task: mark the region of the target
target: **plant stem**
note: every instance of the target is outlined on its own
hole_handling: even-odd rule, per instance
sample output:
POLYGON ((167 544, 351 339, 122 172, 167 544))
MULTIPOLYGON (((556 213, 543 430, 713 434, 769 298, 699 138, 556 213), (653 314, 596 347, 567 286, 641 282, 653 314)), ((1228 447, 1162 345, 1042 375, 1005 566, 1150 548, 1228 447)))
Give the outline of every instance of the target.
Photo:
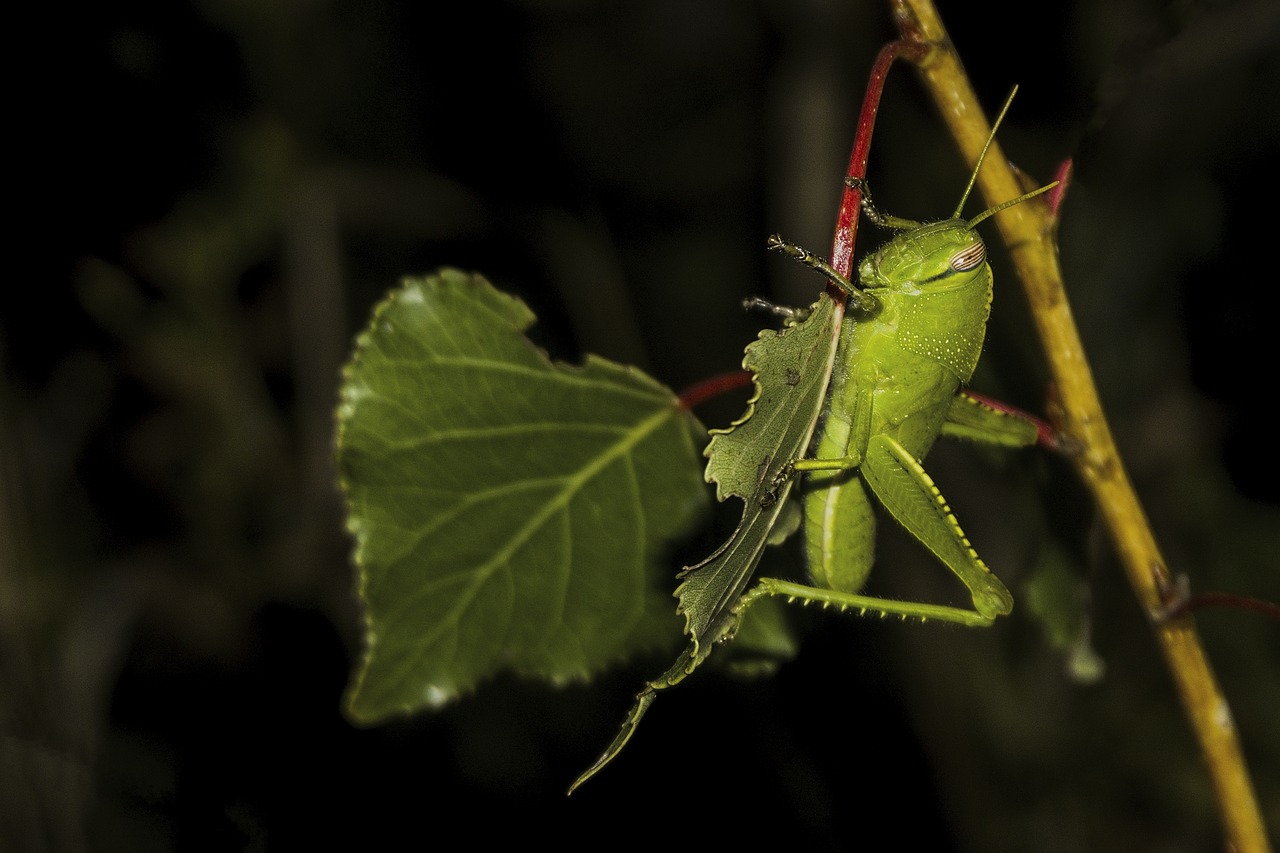
MULTIPOLYGON (((903 57, 919 64, 927 50, 927 46, 912 41, 898 40, 885 45, 878 53, 864 93, 864 100, 860 111, 857 131, 846 174, 848 178, 865 179, 871 142, 886 75, 895 60, 903 57)), ((862 191, 846 183, 841 199, 830 259, 830 266, 847 279, 852 277, 852 262, 862 196, 862 191)), ((844 297, 834 285, 829 285, 828 290, 832 297, 843 304, 844 297)))
MULTIPOLYGON (((1080 450, 1073 457, 1076 469, 1097 503, 1136 597, 1153 619, 1153 628, 1204 756, 1216 792, 1229 845, 1240 853, 1260 853, 1270 848, 1229 708, 1210 666, 1191 617, 1157 620, 1165 606, 1160 589, 1168 587, 1168 570, 1111 435, 1065 294, 1057 253, 1055 234, 1056 218, 1048 203, 1027 203, 1004 210, 994 217, 1025 289, 1046 356, 1060 407, 1054 416, 1058 428, 1080 450)), ((981 108, 931 0, 892 0, 893 13, 902 38, 928 48, 913 59, 966 161, 974 163, 990 129, 981 108)), ((989 205, 1024 193, 1001 152, 990 151, 978 182, 989 205)))

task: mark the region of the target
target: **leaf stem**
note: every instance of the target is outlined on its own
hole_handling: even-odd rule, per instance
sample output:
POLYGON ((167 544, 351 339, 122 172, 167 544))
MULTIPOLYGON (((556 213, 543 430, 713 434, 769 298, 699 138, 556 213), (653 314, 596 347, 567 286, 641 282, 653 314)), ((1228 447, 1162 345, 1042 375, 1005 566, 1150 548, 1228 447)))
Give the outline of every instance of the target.
MULTIPOLYGON (((894 61, 901 57, 919 63, 927 52, 927 45, 908 40, 898 40, 885 45, 877 55, 865 91, 854 143, 847 171, 847 179, 841 199, 829 265, 847 279, 852 277, 852 261, 863 192, 860 188, 865 179, 871 141, 886 76, 894 61)), ((837 285, 828 285, 828 292, 839 301, 845 299, 837 285)))
POLYGON ((751 372, 743 370, 736 370, 722 373, 699 382, 681 392, 678 401, 683 409, 690 410, 709 400, 731 391, 750 386, 753 380, 751 372))
MULTIPOLYGON (((1149 524, 1112 438, 1066 297, 1057 255, 1055 212, 1049 204, 1022 204, 1000 212, 995 219, 1028 297, 1059 401, 1055 418, 1058 427, 1080 450, 1073 458, 1078 474, 1094 496, 1136 597, 1153 618, 1153 629, 1207 764, 1223 818, 1226 837, 1234 850, 1244 853, 1270 850, 1261 816, 1226 699, 1220 689, 1190 616, 1162 621, 1161 581, 1169 575, 1149 524)), ((962 66, 931 0, 892 0, 892 10, 901 35, 920 47, 911 55, 961 152, 970 163, 974 162, 990 129, 962 66)), ((990 205, 1024 192, 999 149, 990 152, 978 183, 990 205)))

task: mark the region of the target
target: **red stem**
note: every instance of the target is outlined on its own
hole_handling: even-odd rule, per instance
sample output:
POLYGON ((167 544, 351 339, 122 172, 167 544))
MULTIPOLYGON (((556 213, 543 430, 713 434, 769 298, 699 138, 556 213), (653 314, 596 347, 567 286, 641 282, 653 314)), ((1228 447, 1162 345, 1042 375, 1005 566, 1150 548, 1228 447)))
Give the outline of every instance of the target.
MULTIPOLYGON (((865 179, 871 139, 887 73, 893 62, 901 56, 918 62, 923 56, 927 47, 920 43, 898 40, 885 45, 878 54, 872 69, 865 92, 856 135, 848 166, 847 177, 865 179)), ((862 195, 861 191, 846 186, 842 195, 830 259, 830 265, 846 278, 850 278, 862 195)), ((828 290, 832 297, 843 302, 844 297, 836 285, 830 283, 828 290)))
POLYGON ((685 389, 679 396, 679 401, 682 408, 688 410, 723 393, 752 384, 752 376, 750 372, 743 370, 738 370, 717 375, 701 381, 685 389))
MULTIPOLYGON (((918 62, 927 48, 923 43, 900 40, 885 45, 878 54, 872 69, 865 93, 847 172, 848 177, 864 179, 875 121, 883 91, 884 80, 893 62, 901 56, 918 62)), ((833 242, 830 264, 846 278, 851 277, 862 192, 846 186, 842 195, 833 242)), ((679 395, 680 404, 686 409, 690 409, 718 395, 751 384, 751 375, 744 370, 715 376, 691 386, 679 395)), ((835 284, 828 284, 827 293, 842 306, 847 296, 835 284)))
POLYGON ((1205 592, 1192 595, 1174 604, 1162 616, 1162 622, 1188 615, 1192 611, 1209 607, 1228 607, 1257 613, 1280 621, 1280 606, 1268 601, 1238 594, 1213 592, 1205 592))
POLYGON ((1045 197, 1052 215, 1055 219, 1058 217, 1061 205, 1069 188, 1073 169, 1073 162, 1071 158, 1066 158, 1058 167, 1053 179, 1058 182, 1057 186, 1048 192, 1045 197))

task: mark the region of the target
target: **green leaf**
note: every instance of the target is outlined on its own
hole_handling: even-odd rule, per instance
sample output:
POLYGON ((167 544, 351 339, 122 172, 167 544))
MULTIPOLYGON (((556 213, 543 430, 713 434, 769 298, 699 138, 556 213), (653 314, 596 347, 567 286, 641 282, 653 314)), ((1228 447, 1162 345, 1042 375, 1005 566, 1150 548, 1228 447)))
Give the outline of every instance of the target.
POLYGON ((1067 673, 1078 683, 1085 684, 1096 682, 1104 676, 1106 665, 1092 645, 1087 583, 1081 578, 1072 561, 1059 547, 1049 544, 1042 548, 1033 572, 1024 584, 1024 594, 1029 611, 1041 624, 1050 647, 1066 654, 1067 673))
POLYGON ((767 544, 776 544, 775 533, 796 477, 778 480, 782 468, 805 455, 823 405, 837 347, 839 328, 834 301, 824 295, 813 305, 805 321, 780 331, 766 330, 746 349, 743 366, 754 373, 757 391, 743 417, 727 430, 714 430, 708 450, 707 480, 717 482, 717 497, 722 500, 731 495, 744 499, 743 517, 730 539, 706 560, 685 570, 677 593, 692 643, 691 664, 697 667, 715 643, 734 630, 736 618, 733 609, 749 581, 767 544))
POLYGON ((669 389, 635 369, 590 356, 581 368, 553 362, 522 335, 536 318, 521 301, 498 291, 478 275, 447 269, 426 277, 408 279, 377 307, 346 368, 338 416, 338 460, 366 616, 366 654, 348 695, 349 713, 361 722, 443 704, 505 669, 557 683, 584 678, 639 650, 670 645, 680 630, 672 603, 668 549, 691 529, 708 502, 698 463, 698 445, 706 434, 669 389))
POLYGON ((823 405, 837 347, 839 326, 836 302, 823 295, 802 322, 777 331, 765 330, 746 349, 742 366, 753 373, 756 390, 743 416, 726 430, 715 430, 707 448, 706 480, 716 483, 718 500, 733 496, 744 499, 743 517, 731 537, 710 557, 681 573, 683 581, 677 591, 690 642, 666 672, 644 685, 617 734, 601 755, 570 787, 570 794, 610 763, 626 745, 659 692, 676 686, 703 664, 717 643, 735 634, 741 621, 744 648, 730 668, 760 674, 794 653, 794 644, 780 608, 771 604, 743 619, 743 611, 735 609, 767 544, 776 544, 797 516, 785 508, 795 477, 780 478, 780 471, 806 452, 823 405))

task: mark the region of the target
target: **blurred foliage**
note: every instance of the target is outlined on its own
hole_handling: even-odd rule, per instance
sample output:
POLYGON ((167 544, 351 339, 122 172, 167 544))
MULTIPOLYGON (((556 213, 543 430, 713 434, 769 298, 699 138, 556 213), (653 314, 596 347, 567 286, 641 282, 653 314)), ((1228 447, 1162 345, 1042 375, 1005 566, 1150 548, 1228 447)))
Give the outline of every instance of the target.
MULTIPOLYGON (((667 831, 727 845, 777 831, 805 850, 874 845, 883 831, 899 846, 983 850, 1214 849, 1218 824, 1201 765, 1148 632, 1066 467, 1035 454, 1000 466, 965 449, 937 448, 929 466, 984 556, 1018 595, 1042 558, 1076 567, 1106 676, 1083 688, 1034 622, 1018 617, 984 633, 816 617, 798 658, 767 682, 694 679, 647 719, 644 745, 567 803, 562 789, 611 736, 636 684, 664 661, 639 661, 588 686, 560 690, 505 679, 443 713, 357 731, 338 712, 360 635, 330 448, 339 365, 371 306, 402 277, 449 265, 478 270, 534 307, 543 344, 565 359, 586 350, 641 367, 674 388, 737 365, 760 320, 736 308, 747 294, 804 305, 821 282, 762 249, 773 230, 816 250, 827 246, 866 73, 891 28, 879 2, 483 0, 440 12, 428 4, 151 2, 78 5, 34 30, 50 39, 20 99, 35 138, 37 193, 17 211, 43 252, 0 297, 0 828, 5 849, 283 848, 322 839, 377 847, 399 837, 599 844, 598 825, 624 835, 663 814, 667 831), (701 808, 670 809, 690 783, 686 760, 704 769, 701 808), (907 805, 909 825, 865 819, 907 805)), ((942 11, 984 103, 995 106, 1015 81, 1023 87, 1000 139, 1022 168, 1043 179, 1068 155, 1077 163, 1060 235, 1069 291, 1118 439, 1169 561, 1193 586, 1280 600, 1280 525, 1267 391, 1273 297, 1268 235, 1280 152, 1280 8, 1268 0, 999 3, 942 11)), ((1244 612, 1212 611, 1199 617, 1272 827, 1280 823, 1280 647, 1276 625, 1244 612)), ((946 215, 965 172, 908 69, 891 74, 868 176, 882 209, 911 218, 946 215)), ((975 387, 1029 409, 1043 408, 1043 372, 1016 286, 998 263, 996 308, 975 387)), ((885 529, 876 592, 945 597, 951 587, 916 547, 885 529)), ((699 413, 706 424, 727 424, 742 408, 737 399, 699 413)))

